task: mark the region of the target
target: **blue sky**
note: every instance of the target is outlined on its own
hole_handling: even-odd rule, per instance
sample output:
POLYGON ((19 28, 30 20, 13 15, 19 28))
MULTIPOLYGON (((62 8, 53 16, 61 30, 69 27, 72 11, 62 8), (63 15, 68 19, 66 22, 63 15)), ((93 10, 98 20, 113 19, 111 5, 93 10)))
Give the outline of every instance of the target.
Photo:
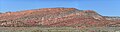
POLYGON ((4 12, 11 11, 16 12, 14 11, 28 10, 33 9, 46 8, 50 8, 59 7, 63 7, 72 8, 70 7, 76 8, 80 10, 93 10, 97 12, 102 15, 107 16, 120 16, 120 0, 0 0, 0 12, 4 12))

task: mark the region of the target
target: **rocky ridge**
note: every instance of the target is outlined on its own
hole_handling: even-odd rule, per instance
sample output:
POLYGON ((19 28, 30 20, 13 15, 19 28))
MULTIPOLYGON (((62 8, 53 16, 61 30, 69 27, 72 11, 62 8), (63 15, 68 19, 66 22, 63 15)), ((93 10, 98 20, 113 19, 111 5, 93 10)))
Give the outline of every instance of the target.
MULTIPOLYGON (((111 25, 112 24, 117 24, 115 23, 119 24, 120 23, 120 20, 113 21, 111 20, 107 20, 107 17, 104 17, 92 10, 79 10, 75 8, 44 8, 40 9, 28 10, 16 12, 12 12, 4 13, 0 14, 0 26, 3 27, 27 27, 38 26, 43 27, 41 26, 48 27, 81 27, 79 28, 84 27, 107 27, 111 25)), ((117 25, 119 26, 120 26, 120 25, 117 25)))

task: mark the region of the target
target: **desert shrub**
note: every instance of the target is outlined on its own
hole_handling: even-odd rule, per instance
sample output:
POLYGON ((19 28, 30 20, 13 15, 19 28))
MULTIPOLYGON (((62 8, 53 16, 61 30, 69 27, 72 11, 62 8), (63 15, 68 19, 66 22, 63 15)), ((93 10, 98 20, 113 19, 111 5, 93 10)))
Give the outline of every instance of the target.
POLYGON ((30 31, 33 32, 43 32, 40 30, 32 30, 34 31, 30 31))
POLYGON ((104 32, 109 32, 107 31, 101 31, 104 32))

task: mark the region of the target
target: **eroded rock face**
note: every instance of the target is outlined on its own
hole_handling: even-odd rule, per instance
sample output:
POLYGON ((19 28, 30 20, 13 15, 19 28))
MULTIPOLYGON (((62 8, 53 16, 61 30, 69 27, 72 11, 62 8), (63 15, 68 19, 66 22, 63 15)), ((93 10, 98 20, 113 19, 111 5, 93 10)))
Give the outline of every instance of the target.
MULTIPOLYGON (((0 14, 0 26, 4 27, 2 26, 7 27, 5 26, 10 27, 21 27, 36 26, 48 26, 52 27, 50 26, 55 27, 53 26, 61 27, 65 26, 70 27, 84 27, 82 26, 87 27, 100 27, 108 25, 114 22, 110 20, 105 19, 107 18, 105 17, 104 17, 95 12, 96 11, 90 10, 80 10, 73 8, 44 8, 40 9, 28 10, 17 12, 6 13, 0 14)), ((120 22, 118 21, 113 21, 116 22, 120 22)))

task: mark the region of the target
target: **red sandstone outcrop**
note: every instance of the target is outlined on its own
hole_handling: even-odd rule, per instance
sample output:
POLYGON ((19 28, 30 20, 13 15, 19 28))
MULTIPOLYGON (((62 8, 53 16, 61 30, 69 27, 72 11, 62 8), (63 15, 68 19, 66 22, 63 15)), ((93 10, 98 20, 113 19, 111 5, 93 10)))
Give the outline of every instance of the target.
POLYGON ((120 21, 115 21, 107 20, 106 17, 104 17, 95 12, 96 11, 90 10, 80 10, 73 8, 41 8, 43 9, 39 9, 29 10, 16 12, 4 13, 0 14, 0 26, 9 27, 20 27, 27 26, 25 27, 30 26, 51 26, 49 27, 54 26, 61 27, 65 26, 70 27, 100 27, 107 26, 111 24, 113 24, 120 23, 120 21))

